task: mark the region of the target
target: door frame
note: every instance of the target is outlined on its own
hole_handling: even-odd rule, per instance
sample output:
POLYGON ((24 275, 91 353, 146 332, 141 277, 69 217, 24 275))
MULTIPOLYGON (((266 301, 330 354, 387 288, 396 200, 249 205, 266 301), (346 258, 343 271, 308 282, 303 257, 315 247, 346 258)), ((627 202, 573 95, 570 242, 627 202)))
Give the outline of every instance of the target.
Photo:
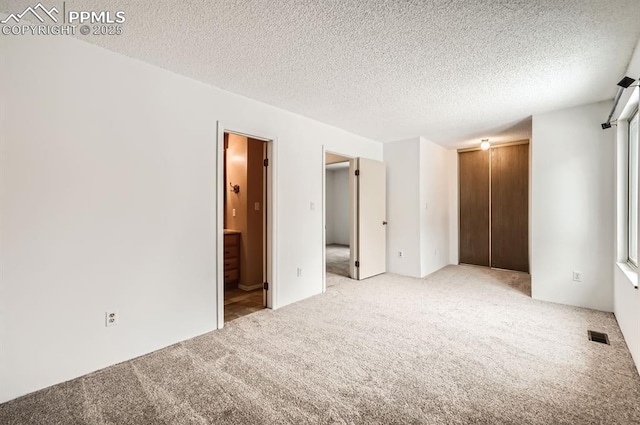
POLYGON ((224 325, 224 189, 224 137, 224 133, 232 133, 265 142, 269 163, 266 172, 266 212, 267 216, 266 223, 266 244, 267 248, 266 257, 266 280, 269 285, 266 296, 266 308, 273 309, 277 308, 277 238, 275 237, 277 226, 276 216, 277 212, 277 145, 277 137, 256 129, 245 126, 225 123, 217 120, 216 145, 215 149, 216 157, 216 172, 215 179, 216 183, 215 218, 214 226, 215 232, 216 262, 216 324, 218 329, 222 329, 224 325))
MULTIPOLYGON (((322 145, 322 157, 321 161, 322 167, 322 293, 326 292, 326 164, 326 154, 328 153, 338 155, 348 159, 349 163, 349 177, 353 172, 353 166, 355 157, 327 149, 325 145, 322 145)), ((352 263, 354 258, 355 253, 353 244, 351 241, 354 231, 351 217, 349 217, 350 223, 350 263, 352 263)), ((351 185, 350 186, 350 206, 352 201, 353 195, 351 185)), ((349 278, 355 279, 355 275, 353 275, 349 278)), ((351 272, 351 264, 350 266, 350 274, 351 272)))

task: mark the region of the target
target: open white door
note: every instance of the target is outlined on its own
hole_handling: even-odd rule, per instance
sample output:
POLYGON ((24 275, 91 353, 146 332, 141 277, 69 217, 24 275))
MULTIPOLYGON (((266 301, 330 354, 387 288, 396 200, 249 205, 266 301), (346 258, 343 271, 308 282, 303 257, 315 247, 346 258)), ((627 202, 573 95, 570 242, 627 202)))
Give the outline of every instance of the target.
POLYGON ((386 272, 386 180, 385 163, 378 161, 361 158, 357 158, 352 162, 355 166, 351 176, 352 186, 355 190, 352 199, 352 212, 351 216, 353 233, 351 240, 354 247, 351 251, 355 254, 351 266, 351 276, 360 280, 386 272))

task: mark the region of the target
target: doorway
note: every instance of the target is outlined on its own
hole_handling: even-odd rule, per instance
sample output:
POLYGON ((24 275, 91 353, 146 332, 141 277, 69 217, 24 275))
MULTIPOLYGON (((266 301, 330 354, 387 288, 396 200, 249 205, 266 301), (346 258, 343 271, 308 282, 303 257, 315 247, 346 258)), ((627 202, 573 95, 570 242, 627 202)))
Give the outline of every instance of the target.
POLYGON ((327 277, 331 278, 348 277, 352 279, 360 280, 384 273, 386 269, 386 172, 384 162, 362 158, 353 158, 323 150, 324 177, 323 182, 324 193, 323 236, 323 259, 324 273, 323 292, 327 286, 327 277))
POLYGON ((325 241, 325 273, 330 276, 353 277, 350 273, 350 262, 353 255, 351 251, 352 245, 350 241, 352 232, 350 211, 351 205, 351 189, 349 180, 350 170, 350 157, 325 151, 325 201, 324 205, 325 223, 324 227, 325 241))
POLYGON ((220 125, 218 148, 219 185, 218 192, 218 227, 222 237, 218 239, 218 283, 217 288, 218 328, 222 328, 224 323, 272 306, 272 298, 270 293, 273 289, 272 242, 271 234, 273 230, 272 181, 269 160, 273 148, 271 140, 254 136, 224 128, 220 125), (270 279, 272 284, 269 289, 270 279))

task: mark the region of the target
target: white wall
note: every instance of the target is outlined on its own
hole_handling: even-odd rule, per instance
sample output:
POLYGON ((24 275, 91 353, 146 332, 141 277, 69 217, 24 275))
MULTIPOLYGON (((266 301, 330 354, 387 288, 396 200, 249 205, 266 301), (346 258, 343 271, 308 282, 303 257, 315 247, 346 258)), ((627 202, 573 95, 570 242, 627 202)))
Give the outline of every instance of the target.
POLYGON ((531 268, 532 296, 538 299, 613 312, 613 259, 612 250, 614 243, 614 132, 601 130, 600 125, 610 112, 612 102, 603 102, 565 110, 533 116, 532 157, 531 268), (572 281, 573 270, 582 271, 584 281, 577 283, 572 281))
POLYGON ((450 264, 459 264, 459 183, 458 160, 458 154, 456 150, 451 150, 449 153, 449 165, 448 169, 449 177, 448 185, 449 189, 449 260, 450 264))
POLYGON ((215 279, 215 142, 217 121, 277 138, 275 192, 277 208, 277 267, 275 308, 322 292, 322 209, 311 210, 310 203, 322 204, 323 147, 350 155, 382 160, 382 145, 323 124, 189 79, 69 37, 0 37, 3 65, 0 69, 1 148, 0 215, 1 318, 0 402, 143 354, 216 328, 215 279), (104 327, 104 314, 108 308, 119 308, 120 324, 109 328, 104 327), (301 277, 296 277, 296 267, 304 269, 301 277))
POLYGON ((450 264, 450 234, 451 230, 449 225, 451 204, 450 197, 456 194, 450 192, 450 184, 452 159, 457 155, 455 150, 448 150, 439 145, 420 137, 420 175, 419 179, 420 185, 420 214, 421 276, 425 276, 445 266, 450 264))
POLYGON ((402 141, 384 143, 384 160, 387 166, 387 271, 408 276, 421 277, 421 260, 420 253, 421 249, 420 214, 420 139, 416 138, 402 141), (400 250, 404 253, 402 259, 397 255, 400 250))
POLYGON ((617 321, 637 368, 640 368, 640 290, 634 287, 628 276, 617 265, 613 267, 614 269, 614 312, 617 321))
POLYGON ((349 202, 350 197, 349 190, 349 167, 338 169, 327 169, 326 175, 326 244, 332 244, 349 245, 350 229, 349 202))
POLYGON ((451 229, 450 222, 452 214, 451 209, 458 202, 452 203, 450 190, 453 186, 451 180, 457 178, 453 170, 457 154, 421 137, 384 144, 384 158, 387 165, 387 215, 389 223, 387 227, 387 267, 390 272, 417 277, 423 277, 451 263, 450 252, 451 229), (398 251, 403 251, 403 258, 398 257, 398 251))
MULTIPOLYGON (((637 87, 631 90, 626 90, 624 104, 620 106, 622 114, 617 114, 618 124, 614 129, 616 130, 616 232, 615 260, 619 263, 614 266, 614 313, 637 368, 640 369, 640 292, 637 288, 638 280, 638 273, 626 265, 627 259, 628 184, 627 158, 628 154, 628 119, 637 107, 640 95, 637 87)), ((627 72, 627 75, 637 75, 640 70, 640 63, 636 63, 636 72, 627 72)), ((640 51, 635 55, 640 58, 640 51)))

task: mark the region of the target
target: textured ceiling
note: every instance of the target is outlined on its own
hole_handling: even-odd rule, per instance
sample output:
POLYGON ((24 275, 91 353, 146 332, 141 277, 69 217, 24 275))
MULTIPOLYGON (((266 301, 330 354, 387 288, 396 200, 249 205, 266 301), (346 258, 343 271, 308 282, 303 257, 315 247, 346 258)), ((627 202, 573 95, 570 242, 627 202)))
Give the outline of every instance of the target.
MULTIPOLYGON (((306 1, 302 0, 132 1, 84 1, 66 0, 67 10, 125 10, 127 18, 124 36, 77 36, 84 40, 220 87, 383 142, 421 136, 447 146, 458 146, 487 137, 507 139, 529 137, 530 115, 612 98, 640 35, 640 0, 373 0, 306 1)), ((34 2, 6 1, 0 8, 10 13, 34 2)))

